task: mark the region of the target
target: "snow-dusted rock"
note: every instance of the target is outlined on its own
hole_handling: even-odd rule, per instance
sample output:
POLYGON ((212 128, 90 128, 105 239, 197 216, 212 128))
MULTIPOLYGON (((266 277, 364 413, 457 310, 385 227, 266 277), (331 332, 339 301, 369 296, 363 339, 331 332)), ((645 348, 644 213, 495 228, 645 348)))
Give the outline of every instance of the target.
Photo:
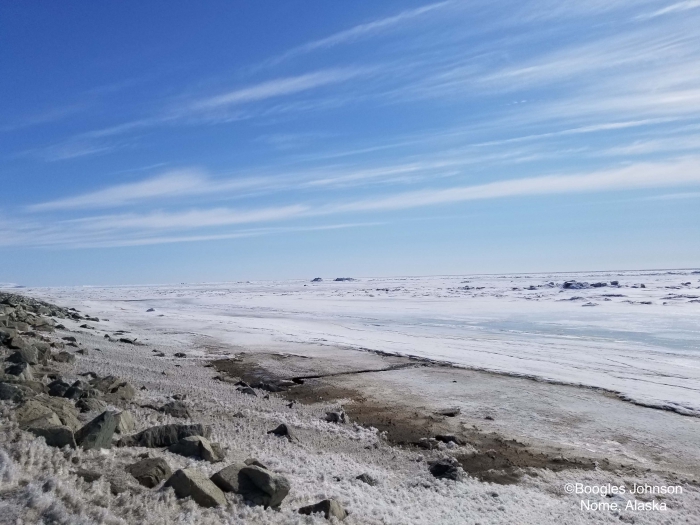
POLYGON ((182 498, 192 497, 195 502, 204 507, 211 507, 222 506, 226 504, 226 499, 224 493, 200 471, 193 469, 180 469, 173 474, 166 482, 164 486, 173 488, 177 497, 182 498))

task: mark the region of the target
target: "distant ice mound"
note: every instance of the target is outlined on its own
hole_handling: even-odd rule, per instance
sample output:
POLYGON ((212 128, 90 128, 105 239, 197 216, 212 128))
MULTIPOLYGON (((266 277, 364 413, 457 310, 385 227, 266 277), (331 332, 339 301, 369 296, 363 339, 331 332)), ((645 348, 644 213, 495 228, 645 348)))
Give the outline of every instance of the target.
MULTIPOLYGON (((562 284, 562 289, 570 289, 574 290, 581 289, 597 288, 609 286, 607 282, 595 282, 597 283, 580 282, 573 280, 570 281, 567 281, 562 284)), ((609 284, 612 286, 617 286, 619 282, 613 281, 609 284)))

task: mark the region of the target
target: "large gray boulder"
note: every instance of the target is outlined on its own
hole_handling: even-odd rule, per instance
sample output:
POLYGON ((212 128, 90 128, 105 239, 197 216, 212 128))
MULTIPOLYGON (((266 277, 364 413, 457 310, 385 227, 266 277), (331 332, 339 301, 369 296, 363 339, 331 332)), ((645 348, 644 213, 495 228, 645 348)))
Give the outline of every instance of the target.
POLYGON ((223 458, 219 452, 215 451, 208 439, 201 436, 190 436, 182 439, 177 443, 173 445, 169 448, 170 452, 187 457, 196 457, 211 462, 218 462, 223 460, 223 458))
POLYGON ((52 416, 55 418, 54 422, 59 425, 62 425, 61 421, 56 413, 38 399, 28 399, 21 404, 15 411, 15 417, 21 428, 27 428, 34 421, 52 416))
POLYGON ((77 444, 82 448, 86 450, 90 449, 111 448, 112 444, 112 439, 116 426, 115 412, 105 411, 76 432, 75 436, 77 444))
POLYGON ((113 376, 107 376, 103 378, 96 377, 90 382, 92 387, 104 393, 108 402, 125 401, 131 401, 135 396, 136 392, 133 386, 119 377, 113 376))
POLYGON ((73 404, 68 399, 62 398, 51 397, 47 398, 40 398, 45 405, 55 413, 56 413, 64 425, 75 431, 80 428, 82 424, 78 417, 78 412, 73 404))
POLYGON ((229 465, 212 476, 211 481, 224 491, 237 493, 243 496, 245 500, 256 505, 267 507, 278 507, 290 491, 290 484, 286 477, 272 472, 258 464, 243 464, 229 465))
POLYGON ((74 435, 71 429, 63 425, 58 420, 58 425, 54 419, 57 416, 53 415, 33 422, 27 430, 37 436, 44 438, 48 446, 61 448, 65 446, 76 448, 76 443, 74 435))
POLYGON ((29 342, 21 336, 17 335, 15 330, 13 334, 10 338, 6 343, 9 348, 18 350, 27 348, 31 346, 29 342))
POLYGON ((21 386, 22 385, 14 385, 6 383, 0 383, 0 400, 5 401, 20 402, 33 393, 31 390, 21 386))
POLYGON ((167 447, 179 442, 182 439, 191 436, 196 436, 209 437, 211 432, 209 427, 199 424, 186 425, 174 424, 151 427, 137 434, 126 436, 119 440, 118 446, 137 446, 153 448, 163 447, 167 447))
POLYGON ((333 499, 327 499, 312 505, 306 506, 299 509, 298 512, 305 515, 310 515, 318 513, 322 513, 326 519, 335 518, 340 521, 344 520, 348 516, 347 512, 340 503, 333 499))
POLYGON ((64 397, 65 393, 71 388, 70 384, 60 379, 57 379, 49 383, 48 387, 49 395, 53 397, 64 397))
POLYGON ((238 493, 242 495, 248 501, 256 505, 261 505, 265 507, 278 507, 289 492, 291 487, 289 481, 284 476, 272 473, 268 470, 255 465, 250 465, 241 469, 239 473, 239 488, 238 493))
POLYGON ((182 498, 192 497, 193 500, 201 506, 208 507, 225 506, 226 500, 224 493, 211 481, 201 472, 194 469, 180 469, 173 474, 166 482, 164 486, 173 488, 177 497, 182 498))
POLYGON ((245 463, 239 463, 237 464, 233 464, 226 467, 211 476, 211 481, 217 485, 222 491, 238 493, 239 491, 239 474, 241 470, 247 466, 245 463))
POLYGON ((17 363, 25 363, 31 365, 35 365, 39 364, 39 352, 35 347, 31 346, 27 346, 12 353, 7 359, 8 362, 17 363))
POLYGON ((80 380, 78 380, 73 383, 70 386, 65 392, 63 397, 68 399, 77 400, 81 398, 83 394, 89 387, 86 383, 80 380))
POLYGON ((152 488, 156 486, 162 481, 172 475, 172 471, 166 461, 162 458, 147 458, 127 466, 126 471, 132 475, 140 484, 148 488, 152 488))
POLYGON ((34 379, 32 371, 31 366, 26 363, 19 363, 10 366, 5 369, 5 374, 15 376, 17 380, 24 381, 30 381, 34 379))

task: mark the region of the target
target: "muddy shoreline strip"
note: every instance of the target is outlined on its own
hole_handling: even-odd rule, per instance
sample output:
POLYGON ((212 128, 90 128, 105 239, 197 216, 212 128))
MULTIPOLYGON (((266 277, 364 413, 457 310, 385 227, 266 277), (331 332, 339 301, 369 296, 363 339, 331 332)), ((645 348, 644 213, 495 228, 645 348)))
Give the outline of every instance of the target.
POLYGON ((348 375, 374 374, 420 367, 439 367, 450 366, 439 363, 418 363, 412 362, 381 368, 287 377, 281 376, 260 365, 255 355, 242 354, 232 359, 216 360, 209 363, 221 374, 218 379, 235 383, 239 381, 258 387, 274 386, 291 380, 296 384, 277 393, 292 403, 310 404, 339 402, 351 421, 362 426, 376 428, 394 446, 429 450, 438 449, 440 443, 472 446, 474 452, 455 456, 464 471, 482 481, 503 484, 517 483, 525 473, 532 474, 534 469, 546 469, 556 472, 573 469, 586 470, 602 469, 611 471, 618 470, 634 472, 634 466, 586 457, 564 456, 558 450, 539 450, 495 432, 484 431, 475 425, 469 427, 461 423, 459 431, 453 432, 454 426, 449 424, 452 418, 459 415, 459 410, 428 411, 423 407, 412 407, 375 398, 359 389, 351 389, 333 384, 333 379, 348 375))

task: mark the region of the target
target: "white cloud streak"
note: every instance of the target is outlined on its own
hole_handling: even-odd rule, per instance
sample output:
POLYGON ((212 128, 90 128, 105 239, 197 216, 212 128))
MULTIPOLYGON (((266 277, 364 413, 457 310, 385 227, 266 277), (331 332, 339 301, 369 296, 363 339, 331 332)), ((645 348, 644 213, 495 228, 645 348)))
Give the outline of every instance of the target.
POLYGON ((350 43, 362 38, 376 35, 426 14, 453 4, 453 1, 445 1, 426 5, 418 8, 403 11, 395 15, 370 22, 357 25, 324 38, 312 41, 293 48, 278 56, 265 61, 263 65, 276 65, 288 59, 322 49, 327 49, 342 44, 350 43))
POLYGON ((647 14, 640 15, 638 18, 643 19, 649 19, 673 13, 677 13, 699 8, 700 8, 700 0, 686 0, 672 4, 666 7, 647 14))
POLYGON ((200 170, 175 170, 162 175, 142 181, 117 185, 100 190, 73 197, 36 204, 28 207, 29 211, 36 212, 59 210, 82 209, 120 206, 143 200, 182 195, 195 192, 200 185, 205 182, 206 177, 200 170))
POLYGON ((318 71, 302 75, 277 79, 265 82, 249 87, 235 90, 197 101, 188 108, 192 111, 205 111, 233 105, 259 101, 306 91, 320 87, 343 82, 368 72, 368 69, 352 68, 339 69, 341 68, 318 71))
MULTIPOLYGON (((246 235, 245 231, 219 232, 210 229, 256 223, 266 223, 324 217, 341 214, 363 214, 369 212, 392 212, 400 210, 461 203, 477 200, 530 197, 547 195, 640 190, 656 188, 693 187, 700 185, 700 157, 695 156, 661 163, 640 163, 623 167, 577 174, 547 175, 498 181, 482 184, 433 189, 429 188, 352 201, 323 202, 316 204, 290 204, 281 206, 246 209, 214 208, 167 212, 136 213, 90 216, 78 219, 42 221, 0 222, 0 245, 104 246, 144 244, 166 242, 188 242, 246 235), (200 229, 200 233, 188 234, 177 233, 200 229)), ((305 228, 321 228, 325 225, 315 225, 305 228)))
POLYGON ((334 212, 382 211, 403 209, 478 200, 512 197, 625 190, 632 190, 700 184, 700 158, 693 157, 670 163, 654 163, 638 164, 621 168, 576 175, 554 175, 499 181, 486 184, 432 190, 428 189, 397 194, 388 197, 368 199, 331 207, 334 212))

